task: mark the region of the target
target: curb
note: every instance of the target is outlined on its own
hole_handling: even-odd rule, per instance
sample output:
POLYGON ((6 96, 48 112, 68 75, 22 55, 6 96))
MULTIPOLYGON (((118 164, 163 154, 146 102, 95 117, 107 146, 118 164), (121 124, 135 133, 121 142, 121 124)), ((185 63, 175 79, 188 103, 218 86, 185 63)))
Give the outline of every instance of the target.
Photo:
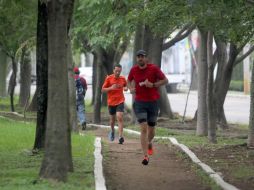
MULTIPOLYGON (((178 143, 177 139, 173 137, 161 137, 155 136, 155 139, 165 139, 170 141, 173 145, 177 147, 183 152, 187 154, 192 161, 193 162, 199 166, 210 178, 214 180, 216 184, 222 188, 224 190, 241 190, 236 187, 224 181, 219 174, 214 171, 211 167, 204 163, 199 160, 198 158, 186 145, 178 143)), ((128 129, 124 129, 125 132, 136 135, 140 135, 140 132, 128 129)), ((88 126, 91 126, 103 128, 110 128, 110 126, 93 124, 88 124, 88 126)), ((97 189, 97 187, 96 186, 96 190, 102 190, 99 188, 97 189)), ((102 155, 101 157, 101 163, 102 161, 102 155)), ((116 129, 119 127, 115 126, 116 129)), ((99 164, 102 166, 102 163, 99 164)), ((97 179, 95 176, 95 180, 97 179)))
POLYGON ((100 137, 96 137, 94 145, 95 145, 94 157, 95 157, 94 169, 95 181, 95 189, 98 190, 106 190, 105 181, 103 173, 102 160, 103 158, 101 154, 101 139, 100 137))

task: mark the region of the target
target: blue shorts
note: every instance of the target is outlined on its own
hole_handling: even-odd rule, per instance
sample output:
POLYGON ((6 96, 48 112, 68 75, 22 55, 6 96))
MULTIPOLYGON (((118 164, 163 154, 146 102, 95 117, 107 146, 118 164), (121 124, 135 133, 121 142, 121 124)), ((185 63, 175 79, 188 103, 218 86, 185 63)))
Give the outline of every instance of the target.
POLYGON ((117 111, 118 112, 124 112, 124 103, 121 103, 115 106, 108 106, 108 110, 110 115, 115 115, 117 111))
MULTIPOLYGON (((149 124, 150 123, 154 123, 154 126, 157 120, 159 108, 158 103, 158 101, 145 102, 143 101, 136 101, 136 99, 133 106, 134 108, 135 114, 139 123, 146 122, 149 124)), ((150 124, 149 126, 151 126, 150 124)))

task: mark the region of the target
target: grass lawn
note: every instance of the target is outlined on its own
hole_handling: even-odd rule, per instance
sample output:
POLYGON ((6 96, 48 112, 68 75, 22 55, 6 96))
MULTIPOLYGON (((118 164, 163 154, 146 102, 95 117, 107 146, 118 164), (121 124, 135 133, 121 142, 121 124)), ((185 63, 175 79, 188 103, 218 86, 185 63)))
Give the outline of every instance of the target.
POLYGON ((31 151, 34 142, 35 128, 35 123, 27 123, 14 121, 3 118, 0 117, 0 169, 0 190, 18 189, 20 190, 25 189, 62 189, 84 189, 89 190, 95 189, 93 172, 94 158, 93 154, 94 150, 94 136, 86 134, 82 136, 75 134, 72 135, 72 144, 74 171, 68 175, 68 181, 65 183, 57 183, 44 180, 40 180, 38 176, 43 155, 43 152, 32 156, 31 151))

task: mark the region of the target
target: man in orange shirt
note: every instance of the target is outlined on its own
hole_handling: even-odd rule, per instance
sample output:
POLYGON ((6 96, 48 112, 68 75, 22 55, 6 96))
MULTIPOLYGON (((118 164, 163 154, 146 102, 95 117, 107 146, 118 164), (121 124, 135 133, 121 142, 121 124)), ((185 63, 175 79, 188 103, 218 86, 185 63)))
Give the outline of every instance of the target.
POLYGON ((107 76, 102 87, 102 92, 106 92, 108 96, 107 97, 108 108, 110 116, 110 121, 111 131, 109 134, 109 139, 114 142, 115 134, 114 126, 115 124, 115 120, 116 118, 118 122, 119 134, 119 144, 123 144, 124 140, 123 133, 123 121, 124 103, 125 99, 124 97, 123 90, 126 91, 128 90, 127 86, 127 82, 125 78, 122 76, 120 76, 122 70, 122 66, 119 64, 115 64, 113 70, 113 74, 107 76))

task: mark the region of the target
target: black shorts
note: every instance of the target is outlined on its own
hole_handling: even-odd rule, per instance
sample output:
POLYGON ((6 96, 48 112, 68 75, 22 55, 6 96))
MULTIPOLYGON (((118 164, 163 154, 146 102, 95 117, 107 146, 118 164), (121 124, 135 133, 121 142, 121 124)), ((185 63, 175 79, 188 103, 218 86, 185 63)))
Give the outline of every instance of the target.
POLYGON ((124 112, 124 103, 121 103, 115 106, 108 106, 108 110, 110 115, 115 115, 117 111, 118 112, 124 112))
POLYGON ((158 115, 159 106, 158 105, 158 101, 145 102, 143 101, 135 101, 133 106, 134 108, 135 114, 137 118, 138 121, 146 122, 151 123, 156 123, 158 115))

